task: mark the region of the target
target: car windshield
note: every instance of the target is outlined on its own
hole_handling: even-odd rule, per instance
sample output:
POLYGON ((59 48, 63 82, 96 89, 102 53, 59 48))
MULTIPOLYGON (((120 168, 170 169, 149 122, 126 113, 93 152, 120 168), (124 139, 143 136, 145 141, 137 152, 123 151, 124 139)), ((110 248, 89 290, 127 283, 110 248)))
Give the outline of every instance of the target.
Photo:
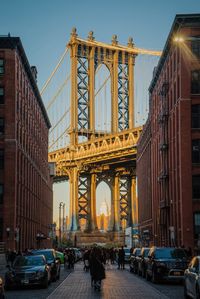
POLYGON ((156 249, 155 253, 155 257, 159 259, 159 258, 162 259, 162 258, 165 259, 178 259, 187 258, 186 254, 185 254, 184 250, 180 249, 166 248, 159 248, 161 249, 156 249))
POLYGON ((17 267, 34 266, 40 266, 45 265, 45 261, 43 257, 41 256, 19 256, 21 257, 17 257, 15 261, 13 266, 14 268, 17 267))
POLYGON ((44 255, 47 261, 49 260, 53 260, 54 258, 53 251, 47 251, 43 250, 45 251, 34 251, 33 254, 36 255, 44 255))

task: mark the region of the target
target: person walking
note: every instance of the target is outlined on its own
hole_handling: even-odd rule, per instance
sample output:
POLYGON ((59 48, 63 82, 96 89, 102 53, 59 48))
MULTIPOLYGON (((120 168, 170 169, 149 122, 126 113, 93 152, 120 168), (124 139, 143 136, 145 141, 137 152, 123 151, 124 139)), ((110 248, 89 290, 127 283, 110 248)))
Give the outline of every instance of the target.
POLYGON ((89 263, 90 267, 91 283, 91 284, 94 288, 96 290, 100 291, 101 289, 101 283, 102 279, 105 279, 105 269, 102 262, 102 256, 100 248, 94 247, 91 252, 90 257, 89 263))
POLYGON ((118 257, 118 269, 124 269, 125 267, 125 252, 123 246, 122 246, 120 250, 119 248, 118 257))

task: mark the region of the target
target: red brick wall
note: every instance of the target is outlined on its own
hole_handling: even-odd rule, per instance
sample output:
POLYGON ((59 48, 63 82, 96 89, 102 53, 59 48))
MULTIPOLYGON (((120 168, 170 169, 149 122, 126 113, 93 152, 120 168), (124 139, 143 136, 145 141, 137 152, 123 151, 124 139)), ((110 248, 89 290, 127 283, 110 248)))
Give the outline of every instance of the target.
MULTIPOLYGON (((183 46, 181 47, 171 44, 168 54, 157 79, 156 83, 151 92, 151 108, 149 117, 151 132, 151 164, 147 162, 149 154, 148 150, 144 151, 137 161, 139 210, 139 215, 143 215, 146 204, 146 191, 147 181, 145 177, 146 168, 151 168, 151 186, 152 210, 153 240, 154 244, 162 246, 181 245, 189 246, 194 248, 195 244, 193 228, 193 213, 200 210, 200 203, 192 200, 192 174, 200 174, 200 168, 196 165, 192 165, 191 143, 193 138, 200 138, 200 131, 191 129, 191 104, 200 103, 200 96, 195 96, 191 95, 191 70, 197 66, 197 61, 192 60, 187 47, 183 46), (168 112, 168 117, 164 121, 160 121, 164 108, 164 102, 168 112), (170 228, 174 226, 175 234, 175 242, 172 242, 170 235, 170 228), (168 83, 168 92, 163 96, 161 92, 163 84, 168 83), (164 151, 160 149, 164 140, 167 144, 168 148, 164 151), (163 176, 163 170, 165 170, 167 177, 163 176)), ((191 36, 195 35, 199 29, 184 28, 184 25, 179 34, 191 36)), ((139 150, 146 137, 142 136, 139 143, 139 150)), ((145 211, 147 217, 151 224, 150 209, 149 212, 145 211)), ((139 220, 141 227, 143 226, 144 216, 139 220)))
MULTIPOLYGON (((3 216, 4 228, 4 240, 9 248, 24 249, 31 246, 36 247, 36 233, 41 232, 48 236, 48 225, 52 223, 53 211, 52 183, 49 176, 48 159, 48 127, 46 123, 39 104, 20 57, 16 50, 4 50, 5 64, 5 74, 3 79, 5 88, 5 105, 0 106, 0 113, 5 114, 5 137, 0 146, 5 148, 5 168, 3 172, 3 179, 5 187, 4 202, 3 208, 4 210, 3 216), (20 236, 20 241, 18 244, 14 239, 14 231, 19 226, 20 236), (11 231, 9 241, 7 238, 6 231, 6 227, 10 227, 11 231)), ((46 241, 43 241, 44 246, 46 241)))

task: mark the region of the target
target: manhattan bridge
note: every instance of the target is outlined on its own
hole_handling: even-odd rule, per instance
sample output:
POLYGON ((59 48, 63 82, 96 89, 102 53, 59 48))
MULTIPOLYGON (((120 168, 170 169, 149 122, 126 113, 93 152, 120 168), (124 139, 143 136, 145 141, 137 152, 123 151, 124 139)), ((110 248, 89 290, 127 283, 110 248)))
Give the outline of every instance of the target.
POLYGON ((143 128, 137 125, 135 109, 134 66, 137 59, 140 55, 159 58, 161 52, 148 50, 135 47, 133 39, 129 37, 127 46, 118 44, 117 35, 113 35, 111 45, 96 41, 91 30, 86 40, 79 38, 77 31, 73 27, 70 40, 60 60, 41 90, 42 95, 52 125, 49 138, 49 162, 55 163, 56 171, 55 182, 69 181, 69 194, 65 195, 70 199, 69 214, 69 223, 68 228, 72 238, 76 238, 77 244, 84 244, 98 242, 121 242, 123 238, 123 232, 126 227, 136 227, 138 222, 136 186, 136 165, 137 143, 143 128), (111 194, 110 217, 108 231, 105 233, 99 232, 97 224, 96 189, 101 182, 106 183, 110 190, 111 194))

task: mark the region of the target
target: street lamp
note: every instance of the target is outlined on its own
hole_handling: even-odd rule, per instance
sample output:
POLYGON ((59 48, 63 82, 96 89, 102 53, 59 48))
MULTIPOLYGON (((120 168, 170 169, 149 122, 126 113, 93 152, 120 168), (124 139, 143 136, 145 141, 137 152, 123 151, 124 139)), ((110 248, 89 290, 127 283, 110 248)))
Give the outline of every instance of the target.
POLYGON ((61 244, 61 224, 62 226, 61 221, 61 210, 64 204, 65 203, 61 202, 59 204, 59 244, 61 244))
POLYGON ((200 41, 200 37, 196 36, 198 37, 192 36, 180 36, 178 35, 174 37, 173 40, 174 42, 178 43, 182 43, 186 41, 200 41))

